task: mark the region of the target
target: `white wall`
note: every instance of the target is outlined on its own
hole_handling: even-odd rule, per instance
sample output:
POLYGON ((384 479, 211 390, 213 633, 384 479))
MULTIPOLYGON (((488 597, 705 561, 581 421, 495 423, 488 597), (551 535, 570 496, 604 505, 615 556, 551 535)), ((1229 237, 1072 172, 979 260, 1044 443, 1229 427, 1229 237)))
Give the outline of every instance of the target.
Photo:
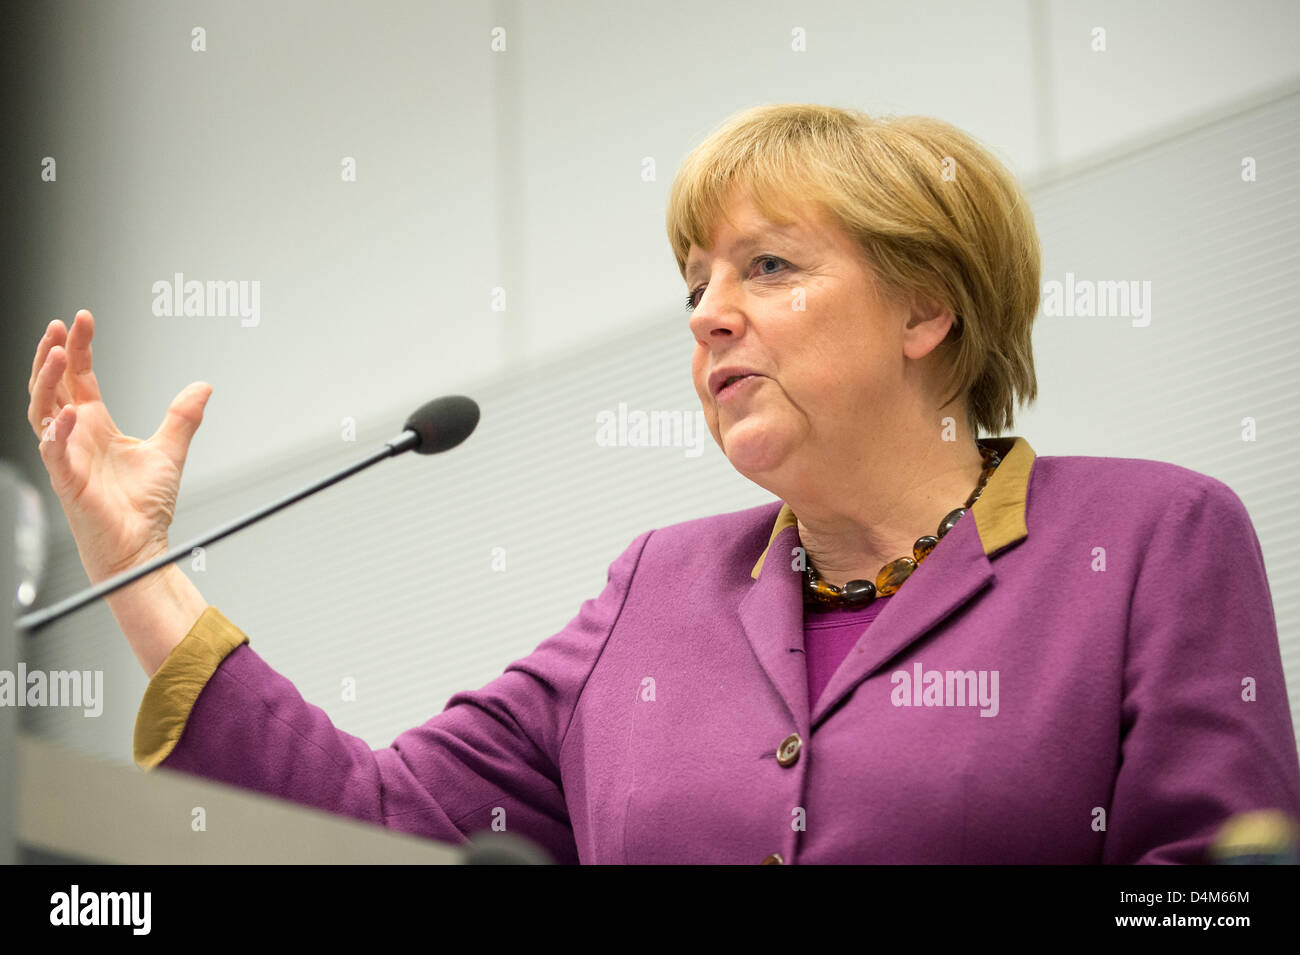
POLYGON ((1300 32, 1300 5, 1282 0, 1224 3, 1213 0, 1090 0, 1084 3, 1055 0, 1030 6, 1043 24, 1042 62, 1052 105, 1043 135, 1049 144, 1044 159, 1071 163, 1159 133, 1161 129, 1185 123, 1288 83, 1300 73, 1295 51, 1300 32), (1094 31, 1104 29, 1105 52, 1094 51, 1094 31))
POLYGON ((672 175, 688 150, 732 111, 766 101, 816 101, 888 112, 932 113, 962 126, 992 146, 1026 179, 1215 109, 1300 74, 1292 49, 1300 8, 1286 2, 1092 3, 815 2, 770 8, 740 2, 623 4, 597 2, 320 4, 303 2, 63 4, 63 58, 50 66, 50 124, 38 151, 59 160, 59 181, 49 192, 45 238, 50 250, 32 330, 87 305, 97 317, 96 363, 113 413, 128 434, 152 434, 169 399, 190 380, 207 379, 216 388, 187 469, 187 489, 235 472, 286 446, 336 437, 342 417, 365 418, 617 335, 676 303, 683 291, 664 236, 663 210, 672 175), (154 317, 152 284, 179 271, 192 278, 261 281, 261 322, 253 329, 235 319, 154 317), (1090 52, 1091 28, 1106 27, 1107 52, 1090 52), (344 156, 357 159, 357 182, 339 181, 344 156), (493 26, 506 28, 506 52, 488 48, 493 26), (207 30, 207 52, 189 49, 196 25, 207 30), (505 288, 507 312, 493 312, 491 289, 505 288), (795 27, 806 32, 807 52, 790 50, 795 27), (656 161, 656 181, 640 179, 645 156, 656 161))
POLYGON ((338 435, 340 420, 418 403, 501 368, 503 321, 489 310, 499 271, 493 59, 486 47, 491 9, 478 4, 155 3, 137 2, 69 5, 64 59, 52 70, 58 123, 44 148, 60 162, 48 210, 60 241, 48 265, 41 323, 88 306, 96 315, 95 361, 110 409, 125 432, 149 436, 170 400, 189 381, 208 380, 215 388, 204 426, 187 466, 187 488, 242 469, 292 444, 338 435), (238 317, 154 317, 152 285, 177 273, 201 280, 260 281, 261 322, 246 328, 238 317), (341 182, 341 161, 350 156, 357 161, 357 182, 341 182), (207 52, 192 52, 190 30, 206 29, 207 52))

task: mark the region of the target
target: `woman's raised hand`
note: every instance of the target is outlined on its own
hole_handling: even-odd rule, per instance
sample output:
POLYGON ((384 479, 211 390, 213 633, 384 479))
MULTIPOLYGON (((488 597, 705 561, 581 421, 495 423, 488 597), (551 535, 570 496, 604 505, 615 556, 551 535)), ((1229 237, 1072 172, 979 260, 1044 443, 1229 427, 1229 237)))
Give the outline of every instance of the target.
POLYGON ((191 440, 201 421, 212 387, 203 381, 191 383, 173 399, 158 430, 146 441, 120 433, 104 405, 92 367, 93 315, 84 309, 77 312, 70 332, 59 319, 50 323, 36 350, 29 385, 28 421, 40 440, 39 451, 76 541, 83 565, 92 585, 168 551, 168 528, 173 519, 181 475, 191 440))

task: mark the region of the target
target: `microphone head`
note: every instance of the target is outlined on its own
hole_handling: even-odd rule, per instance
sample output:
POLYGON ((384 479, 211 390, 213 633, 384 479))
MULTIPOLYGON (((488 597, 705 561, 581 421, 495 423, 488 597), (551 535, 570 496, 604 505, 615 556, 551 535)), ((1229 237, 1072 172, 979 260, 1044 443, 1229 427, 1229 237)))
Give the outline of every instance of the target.
POLYGON ((464 441, 476 428, 480 414, 478 405, 470 398, 463 396, 444 396, 428 402, 411 414, 403 429, 415 432, 419 439, 413 450, 420 454, 433 454, 449 450, 464 441))

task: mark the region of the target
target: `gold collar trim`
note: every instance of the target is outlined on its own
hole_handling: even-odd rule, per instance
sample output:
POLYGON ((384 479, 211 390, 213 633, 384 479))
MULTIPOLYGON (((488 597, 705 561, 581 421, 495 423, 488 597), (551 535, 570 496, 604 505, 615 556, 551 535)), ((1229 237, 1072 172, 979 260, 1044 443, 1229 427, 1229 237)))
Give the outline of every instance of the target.
MULTIPOLYGON (((969 513, 974 517, 978 534, 986 557, 1028 536, 1025 516, 1029 478, 1036 456, 1032 448, 1022 436, 979 439, 997 450, 1003 459, 969 513)), ((757 580, 773 541, 786 527, 797 526, 797 520, 789 504, 782 503, 767 545, 754 566, 751 576, 757 580)))

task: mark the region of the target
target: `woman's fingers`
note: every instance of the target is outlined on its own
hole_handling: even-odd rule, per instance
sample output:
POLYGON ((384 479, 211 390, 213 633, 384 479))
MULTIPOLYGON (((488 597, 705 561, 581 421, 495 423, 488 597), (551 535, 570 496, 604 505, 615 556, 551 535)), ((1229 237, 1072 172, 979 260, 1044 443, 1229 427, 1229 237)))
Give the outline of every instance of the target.
POLYGON ((28 386, 29 396, 35 387, 38 374, 43 366, 51 348, 55 345, 64 345, 66 338, 66 330, 61 320, 55 319, 48 325, 35 353, 28 386))
POLYGON ((183 468, 192 438, 202 421, 205 407, 213 389, 210 384, 200 381, 186 386, 173 400, 168 408, 163 421, 149 441, 159 446, 179 468, 183 468))
POLYGON ((94 320, 89 310, 81 309, 75 314, 73 326, 68 334, 67 343, 68 365, 66 379, 67 386, 73 400, 77 402, 101 400, 97 381, 92 369, 92 359, 91 344, 94 332, 94 320))
POLYGON ((62 346, 56 345, 50 348, 45 361, 37 375, 28 410, 28 420, 37 436, 41 439, 51 419, 57 416, 62 408, 70 404, 71 399, 63 382, 63 375, 67 362, 67 355, 62 346))
POLYGON ((68 404, 53 419, 45 431, 39 446, 39 453, 53 481, 53 486, 57 493, 61 494, 69 479, 69 462, 68 439, 72 432, 76 421, 76 405, 68 404))

